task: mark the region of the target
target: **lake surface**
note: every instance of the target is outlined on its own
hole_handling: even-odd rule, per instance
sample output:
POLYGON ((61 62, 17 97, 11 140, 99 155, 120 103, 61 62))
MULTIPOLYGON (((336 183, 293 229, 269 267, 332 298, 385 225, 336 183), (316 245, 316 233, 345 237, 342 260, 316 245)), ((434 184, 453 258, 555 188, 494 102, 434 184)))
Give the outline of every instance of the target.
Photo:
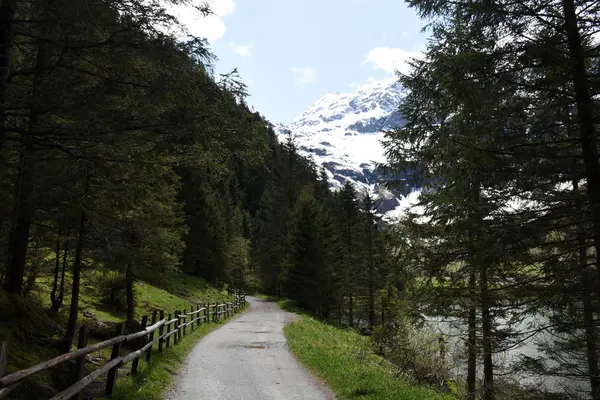
MULTIPOLYGON (((587 382, 564 377, 549 376, 543 377, 524 372, 514 373, 512 368, 522 356, 537 358, 541 357, 545 359, 550 367, 559 367, 558 363, 549 359, 539 348, 542 343, 553 343, 557 337, 555 333, 549 330, 544 330, 525 340, 516 347, 494 354, 495 373, 505 379, 509 379, 522 385, 537 387, 550 392, 559 393, 565 392, 583 399, 590 398, 589 391, 589 386, 587 382)), ((466 325, 457 320, 435 317, 426 317, 426 324, 433 333, 440 334, 444 337, 447 357, 454 367, 452 373, 457 379, 464 379, 466 375, 465 346, 467 335, 466 325)), ((523 334, 524 338, 528 336, 534 327, 548 326, 548 319, 540 314, 524 318, 519 324, 515 325, 514 329, 523 334)), ((482 377, 482 365, 478 361, 478 377, 482 377)), ((565 363, 578 363, 572 358, 565 357, 565 363)), ((588 367, 584 364, 580 366, 584 370, 588 367)), ((503 321, 499 321, 501 328, 503 321)))

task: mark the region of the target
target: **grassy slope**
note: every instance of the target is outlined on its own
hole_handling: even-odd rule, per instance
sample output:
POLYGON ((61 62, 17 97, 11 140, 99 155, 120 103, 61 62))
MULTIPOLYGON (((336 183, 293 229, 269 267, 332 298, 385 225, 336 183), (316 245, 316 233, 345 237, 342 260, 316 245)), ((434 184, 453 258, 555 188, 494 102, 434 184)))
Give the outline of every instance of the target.
MULTIPOLYGON (((55 345, 62 337, 68 316, 68 305, 71 293, 65 293, 65 304, 58 314, 49 311, 50 277, 41 277, 29 297, 25 299, 9 296, 4 292, 0 292, 0 341, 9 342, 9 373, 28 367, 56 356, 55 345)), ((138 322, 142 315, 149 315, 155 309, 163 309, 166 313, 185 308, 189 309, 191 305, 226 298, 226 292, 218 291, 206 283, 203 279, 186 275, 176 271, 162 277, 159 287, 155 284, 139 281, 135 284, 136 310, 135 315, 138 322)), ((83 278, 82 292, 80 298, 79 323, 91 326, 89 344, 114 336, 114 324, 124 321, 124 313, 107 308, 101 301, 102 292, 98 283, 102 277, 87 273, 83 278)), ((144 374, 139 375, 141 380, 150 375, 155 382, 146 386, 151 389, 143 397, 135 397, 136 392, 146 393, 146 389, 139 390, 140 379, 134 382, 126 376, 127 366, 123 368, 119 384, 130 392, 122 398, 161 399, 161 393, 158 389, 167 387, 171 379, 170 370, 174 372, 186 353, 204 334, 213 329, 212 325, 197 330, 192 337, 186 337, 178 347, 170 350, 167 357, 156 357, 157 363, 144 374)), ((52 394, 51 387, 61 387, 68 370, 57 367, 54 374, 41 373, 36 378, 21 385, 11 397, 15 399, 24 398, 45 398, 52 394)), ((110 356, 110 348, 92 355, 95 363, 102 364, 110 356)), ((143 361, 139 365, 146 365, 143 361)), ((91 367, 90 363, 85 365, 91 367)))
POLYGON ((370 352, 369 339, 352 332, 340 329, 314 320, 304 315, 301 319, 285 326, 284 331, 289 344, 295 355, 308 367, 312 370, 332 388, 340 399, 359 399, 430 400, 450 400, 456 398, 420 386, 414 385, 394 376, 394 370, 383 360, 370 352))

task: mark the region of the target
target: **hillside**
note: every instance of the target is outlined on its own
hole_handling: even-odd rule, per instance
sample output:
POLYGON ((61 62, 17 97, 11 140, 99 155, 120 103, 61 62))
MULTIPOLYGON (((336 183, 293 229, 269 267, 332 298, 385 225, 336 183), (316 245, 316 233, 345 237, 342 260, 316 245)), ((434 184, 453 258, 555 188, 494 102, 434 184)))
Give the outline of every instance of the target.
MULTIPOLYGON (((43 283, 37 285, 26 300, 1 292, 0 303, 1 316, 0 341, 6 341, 9 345, 8 373, 29 367, 58 355, 57 347, 62 341, 65 323, 69 315, 68 307, 63 307, 57 313, 48 309, 50 288, 43 283)), ((171 312, 188 308, 193 304, 225 299, 228 291, 217 290, 202 279, 173 271, 158 282, 136 281, 134 288, 137 301, 135 317, 138 322, 142 315, 150 315, 155 310, 163 310, 171 312)), ((103 275, 89 277, 88 283, 82 288, 80 318, 81 324, 87 325, 90 329, 89 343, 99 342, 114 336, 116 324, 124 321, 123 309, 108 303, 109 294, 115 287, 103 275)), ((26 381, 11 393, 11 399, 23 399, 50 398, 62 386, 66 370, 61 366, 48 373, 43 373, 26 381)), ((110 358, 110 350, 92 354, 90 361, 99 366, 110 358)), ((103 389, 103 381, 97 386, 100 393, 103 389)), ((168 386, 169 380, 156 383, 168 386)), ((116 295, 123 296, 122 288, 116 295)), ((126 377, 128 369, 121 373, 126 377)), ((95 390, 93 384, 90 389, 95 390)))

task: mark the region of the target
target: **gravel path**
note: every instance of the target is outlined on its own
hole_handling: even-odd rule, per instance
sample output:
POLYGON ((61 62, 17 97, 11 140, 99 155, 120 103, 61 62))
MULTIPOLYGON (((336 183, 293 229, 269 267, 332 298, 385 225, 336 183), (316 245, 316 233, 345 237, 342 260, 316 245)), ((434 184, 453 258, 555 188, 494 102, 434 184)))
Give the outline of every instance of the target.
POLYGON ((285 323, 296 318, 294 314, 282 311, 276 303, 255 298, 247 297, 250 309, 237 318, 203 338, 188 356, 174 387, 167 396, 167 400, 193 400, 200 399, 223 400, 315 399, 333 399, 334 395, 299 364, 288 348, 282 329, 285 323))

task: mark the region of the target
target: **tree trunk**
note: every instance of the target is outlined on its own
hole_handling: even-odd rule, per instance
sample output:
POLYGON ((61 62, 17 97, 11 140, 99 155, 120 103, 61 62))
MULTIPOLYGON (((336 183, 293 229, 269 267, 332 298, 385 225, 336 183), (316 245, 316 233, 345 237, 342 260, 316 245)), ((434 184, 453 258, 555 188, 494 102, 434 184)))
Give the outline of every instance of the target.
POLYGON ((591 209, 593 224, 595 255, 598 272, 600 275, 600 165, 598 159, 598 152, 595 135, 593 104, 586 75, 585 56, 578 24, 574 0, 562 0, 562 5, 565 22, 571 65, 572 80, 574 85, 582 153, 584 162, 587 185, 587 194, 591 209))
POLYGON ((126 289, 127 311, 127 321, 134 321, 134 300, 133 283, 134 279, 133 272, 133 265, 130 261, 127 266, 126 273, 126 289))
POLYGON ((353 314, 353 295, 351 292, 349 295, 349 312, 348 316, 349 320, 349 326, 352 327, 353 327, 353 319, 354 321, 353 314))
MULTIPOLYGON (((583 270, 580 277, 583 281, 583 304, 585 331, 586 349, 587 356, 588 370, 592 399, 596 400, 600 400, 600 371, 598 363, 598 338, 595 327, 594 308, 592 301, 592 294, 593 290, 592 285, 593 279, 583 270)), ((584 250, 580 253, 583 253, 583 259, 579 261, 588 261, 584 250)))
POLYGON ((60 305, 58 303, 58 297, 59 277, 60 271, 61 251, 61 228, 59 225, 57 236, 55 251, 55 265, 52 290, 50 295, 51 303, 51 309, 57 312, 60 308, 60 305))
POLYGON ((383 327, 385 324, 385 304, 382 296, 381 313, 381 326, 383 327))
MULTIPOLYGON (((84 245, 86 214, 82 208, 80 219, 79 232, 77 240, 77 244, 75 250, 75 257, 72 270, 72 289, 69 318, 66 331, 63 342, 61 342, 60 350, 64 353, 70 351, 77 328, 78 310, 80 290, 81 265, 82 261, 82 253, 84 245)), ((86 195, 88 190, 88 183, 86 183, 86 195)))
POLYGON ((10 63, 14 40, 14 20, 16 9, 16 0, 2 0, 0 4, 0 164, 4 164, 4 144, 6 136, 5 125, 8 81, 10 74, 10 63))
POLYGON ((467 400, 474 400, 476 395, 476 379, 477 357, 477 325, 475 301, 476 297, 476 276, 472 266, 469 278, 469 299, 470 301, 468 309, 468 335, 467 350, 468 354, 467 369, 467 400))
POLYGON ((480 269, 480 285, 482 321, 482 342, 484 375, 483 384, 483 400, 494 400, 495 398, 493 365, 492 358, 492 332, 490 310, 491 305, 488 287, 488 278, 487 274, 488 270, 487 266, 481 264, 480 269))
POLYGON ((36 206, 33 199, 34 185, 34 172, 36 161, 35 141, 41 132, 41 118, 43 111, 41 106, 42 88, 45 72, 50 60, 50 44, 47 40, 51 30, 47 24, 41 30, 37 48, 36 63, 33 69, 31 103, 28 125, 28 132, 22 139, 24 144, 21 150, 19 171, 17 180, 15 201, 16 201, 15 219, 11 236, 10 257, 5 284, 5 288, 9 293, 20 294, 22 290, 31 222, 35 214, 36 206))
POLYGON ((368 236, 368 272, 369 276, 368 280, 369 300, 369 328, 372 330, 375 324, 375 305, 374 282, 374 276, 373 253, 373 245, 372 241, 373 229, 373 216, 371 210, 367 210, 368 236))
POLYGON ((587 360, 592 400, 600 400, 600 370, 598 356, 598 337, 597 335, 594 315, 595 309, 592 297, 594 290, 593 284, 594 280, 587 272, 588 268, 586 266, 588 262, 587 251, 587 247, 585 247, 585 236, 581 203, 579 199, 579 179, 573 178, 573 192, 575 196, 576 212, 576 219, 580 225, 577 226, 577 233, 579 250, 580 279, 582 286, 582 297, 587 360))
POLYGON ((66 241, 64 246, 63 255, 62 269, 59 290, 57 298, 57 304, 59 308, 62 307, 64 300, 64 295, 65 277, 67 266, 68 246, 68 242, 66 241))
MULTIPOLYGON (((81 207, 79 229, 75 251, 75 256, 72 269, 72 290, 69 317, 65 334, 64 339, 58 349, 64 353, 69 351, 72 345, 74 336, 77 328, 78 310, 80 290, 80 284, 82 260, 82 254, 84 246, 84 242, 86 222, 86 213, 83 205, 89 193, 90 181, 89 167, 86 166, 86 175, 84 195, 83 195, 81 207)), ((65 250, 65 258, 66 256, 66 248, 65 250)))
POLYGON ((39 274, 39 265, 34 265, 30 270, 30 272, 27 277, 24 288, 23 287, 22 293, 23 297, 27 297, 33 288, 35 284, 35 282, 39 274))
POLYGON ((33 178, 34 156, 32 139, 27 139, 20 156, 20 163, 16 187, 15 219, 11 234, 10 257, 6 273, 5 284, 5 290, 10 293, 17 294, 21 294, 24 277, 31 221, 33 217, 35 207, 32 203, 33 183, 33 178))

